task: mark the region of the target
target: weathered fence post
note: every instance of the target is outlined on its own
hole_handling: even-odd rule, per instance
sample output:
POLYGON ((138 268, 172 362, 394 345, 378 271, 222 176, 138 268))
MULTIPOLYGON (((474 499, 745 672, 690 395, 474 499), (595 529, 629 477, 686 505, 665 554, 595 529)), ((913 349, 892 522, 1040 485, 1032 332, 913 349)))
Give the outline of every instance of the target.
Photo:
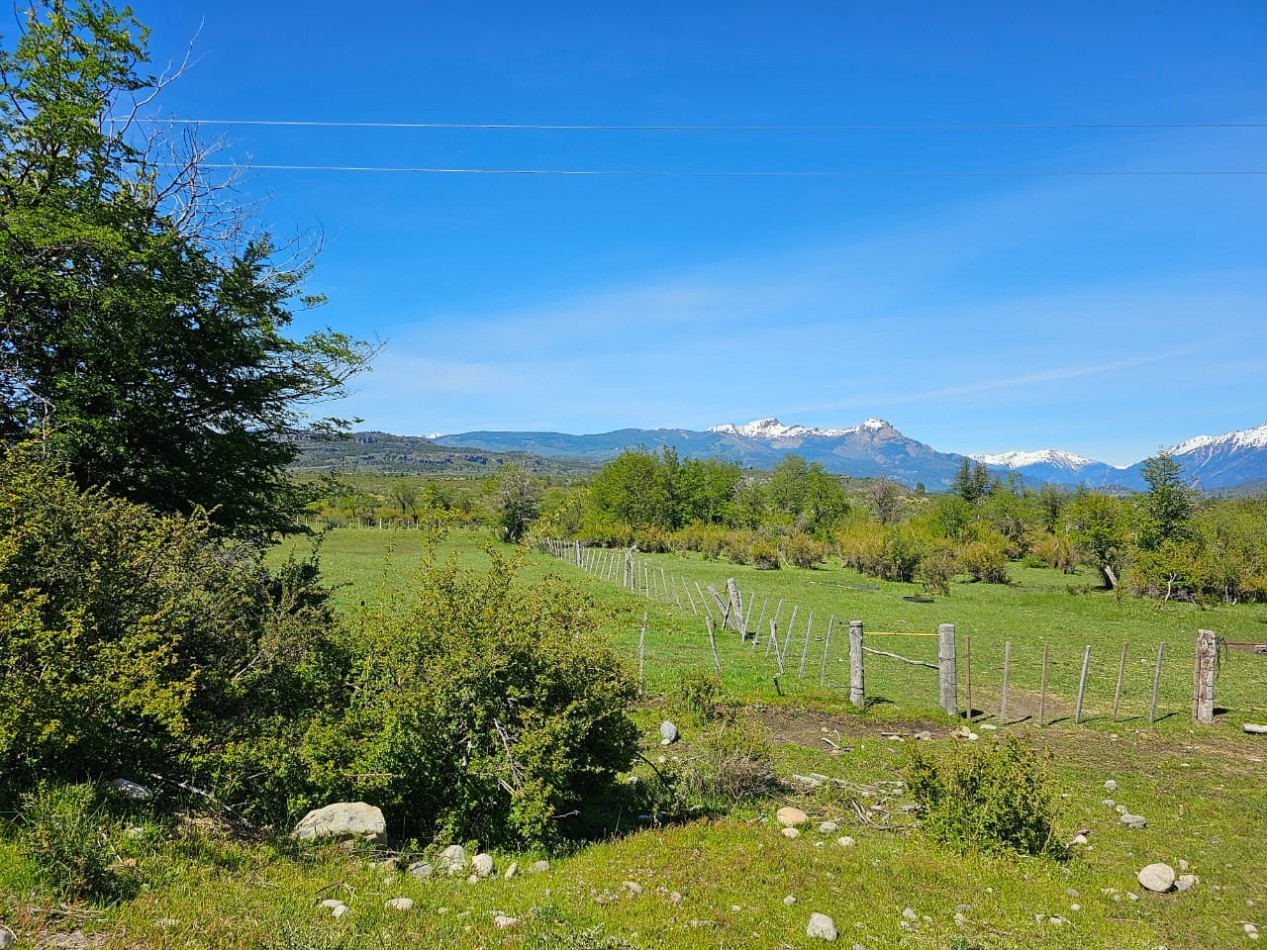
POLYGON ((971 636, 965 636, 965 663, 966 685, 966 701, 967 705, 966 716, 969 723, 973 721, 974 713, 972 686, 971 636))
POLYGON ((1075 724, 1080 724, 1082 715, 1083 703, 1091 650, 1091 646, 1087 645, 1084 651, 1084 655, 1081 670, 1074 719, 1075 724))
POLYGON ((1113 709, 1113 722, 1118 721, 1119 713, 1119 708, 1123 685, 1128 649, 1128 644, 1123 642, 1121 654, 1118 674, 1115 691, 1113 709))
POLYGON ((706 625, 715 665, 716 674, 720 680, 721 674, 721 662, 717 647, 712 618, 710 614, 706 616, 706 625))
POLYGON ((698 611, 693 597, 691 594, 690 589, 687 585, 686 579, 682 577, 683 586, 686 590, 689 602, 692 610, 693 616, 698 616, 698 611))
POLYGON ((829 619, 829 623, 825 640, 824 648, 820 672, 820 687, 824 687, 826 683, 828 664, 830 654, 831 640, 835 618, 833 614, 829 619))
POLYGON ((1006 725, 1007 719, 1008 693, 1010 667, 1011 645, 1010 641, 1005 641, 1004 650, 1004 658, 1002 687, 999 716, 999 726, 1006 725))
POLYGON ((1214 696, 1217 661, 1218 639, 1216 632, 1205 630, 1198 630, 1194 682, 1193 717, 1196 722, 1207 724, 1212 723, 1214 718, 1214 696))
POLYGON ((631 547, 625 551, 625 561, 623 579, 623 587, 626 589, 632 589, 635 583, 634 554, 636 547, 631 547))
POLYGON ((577 567, 584 567, 583 549, 580 541, 576 540, 574 543, 574 547, 575 563, 577 567))
POLYGON ((865 687, 863 641, 863 622, 859 620, 849 621, 850 653, 850 700, 853 706, 860 708, 865 708, 865 687))
POLYGON ((956 716, 958 711, 957 700, 957 675, 956 628, 954 624, 941 624, 938 628, 939 649, 938 653, 940 706, 947 715, 956 716))
MULTIPOLYGON (((769 644, 773 643, 777 645, 778 639, 776 621, 772 620, 770 626, 770 635, 767 647, 767 655, 770 648, 769 644)), ((777 662, 780 676, 785 672, 782 658, 776 646, 774 652, 775 658, 777 662)))
POLYGON ((808 652, 809 643, 812 635, 813 615, 811 610, 809 617, 807 628, 803 643, 802 655, 798 669, 798 679, 803 678, 808 652))
POLYGON ((743 628, 744 617, 743 602, 741 593, 734 578, 728 578, 726 583, 729 608, 730 625, 743 636, 746 632, 743 628))
POLYGON ((1153 682, 1149 716, 1149 721, 1151 725, 1156 722, 1156 713, 1160 681, 1163 665, 1164 654, 1166 645, 1164 641, 1159 644, 1158 653, 1153 682))

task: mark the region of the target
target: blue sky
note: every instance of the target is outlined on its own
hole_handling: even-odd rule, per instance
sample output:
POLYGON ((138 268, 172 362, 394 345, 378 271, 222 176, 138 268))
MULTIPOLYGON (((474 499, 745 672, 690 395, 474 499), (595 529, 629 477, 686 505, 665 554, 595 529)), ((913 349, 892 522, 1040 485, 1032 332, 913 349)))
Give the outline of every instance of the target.
POLYGON ((332 413, 362 416, 366 426, 411 434, 490 428, 597 432, 625 426, 694 428, 769 415, 809 425, 846 426, 876 415, 943 451, 981 452, 1058 447, 1122 465, 1197 433, 1217 433, 1267 422, 1267 176, 1064 175, 1089 171, 1267 171, 1267 128, 1067 128, 1074 125, 1267 123, 1267 8, 1260 2, 1059 3, 491 3, 163 2, 136 0, 157 60, 177 57, 196 32, 196 65, 161 101, 163 114, 182 118, 318 121, 643 125, 903 125, 887 131, 545 131, 206 126, 225 138, 225 157, 269 164, 659 171, 851 171, 856 177, 534 176, 390 174, 253 170, 242 184, 244 198, 271 196, 259 213, 278 235, 318 235, 324 246, 311 283, 330 303, 300 320, 300 330, 323 324, 386 341, 375 368, 332 413))

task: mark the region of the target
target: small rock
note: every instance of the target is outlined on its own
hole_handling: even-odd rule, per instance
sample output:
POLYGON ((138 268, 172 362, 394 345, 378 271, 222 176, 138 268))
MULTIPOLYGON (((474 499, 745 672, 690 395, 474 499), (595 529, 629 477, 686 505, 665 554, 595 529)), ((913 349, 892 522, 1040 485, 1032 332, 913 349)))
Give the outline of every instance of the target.
POLYGON ((818 829, 819 833, 826 835, 829 835, 835 833, 839 827, 836 822, 830 821, 825 821, 819 824, 818 829))
POLYGON ((790 906, 794 905, 797 901, 796 897, 792 895, 788 895, 783 898, 783 902, 785 906, 790 906))
POLYGON ((513 917, 502 914, 497 914, 494 918, 494 924, 499 929, 508 929, 518 926, 520 922, 518 918, 513 917))
POLYGON ((506 879, 511 879, 517 877, 519 873, 519 867, 518 863, 512 862, 507 868, 503 876, 506 879))
POLYGON ((1088 837, 1084 834, 1078 834, 1071 839, 1068 845, 1069 847, 1080 846, 1084 846, 1088 844, 1088 837))
POLYGON ((180 924, 180 920, 176 918, 167 917, 157 919, 154 923, 156 927, 165 929, 177 926, 180 924))
POLYGON ((1262 724, 1244 723, 1242 727, 1245 733, 1256 734, 1262 734, 1267 735, 1267 725, 1262 724))
POLYGON ((1070 904, 1070 911, 1075 912, 1080 912, 1081 908, 1080 904, 1076 903, 1070 904))
POLYGON ((1162 863, 1153 863, 1140 870, 1137 876, 1140 885, 1150 891, 1161 893, 1168 891, 1174 885, 1176 878, 1174 869, 1169 865, 1162 863))
POLYGON ((1144 817, 1127 813, 1121 814, 1120 823, 1132 829, 1142 829, 1147 827, 1147 822, 1144 817))
POLYGON ((10 950, 16 945, 16 937, 12 930, 3 925, 0 925, 0 950, 10 950))
POLYGON ((808 815, 802 810, 798 808, 790 806, 786 806, 779 809, 776 813, 776 821, 785 827, 795 827, 806 824, 809 820, 808 815))
POLYGON ((993 731, 997 730, 998 726, 994 724, 986 723, 981 723, 980 728, 984 731, 993 731))
POLYGON ((1188 861, 1185 859, 1179 859, 1178 864, 1179 870, 1184 871, 1188 871, 1190 866, 1188 861))
POLYGON ((1128 810, 1126 805, 1120 804, 1115 804, 1114 809, 1120 814, 1125 814, 1128 810))
POLYGON ((350 912, 350 908, 348 906, 340 904, 342 905, 332 909, 332 918, 338 919, 350 912))
POLYGON ((1109 808, 1115 808, 1117 804, 1114 799, 1108 798, 1102 800, 1102 805, 1109 808))
POLYGON ((465 850, 460 844, 447 846, 442 852, 436 862, 436 869, 445 873, 451 877, 459 875, 465 871, 469 859, 465 850))
POLYGON ((794 827, 786 827, 781 830, 782 835, 786 838, 791 839, 797 839, 800 835, 800 831, 794 827))
POLYGON ((411 898, 405 897, 398 897, 386 901, 384 905, 386 909, 394 910, 403 912, 413 910, 414 902, 411 898))
POLYGON ((659 730, 663 744, 671 744, 675 742, 679 739, 679 731, 677 726, 670 721, 666 720, 661 723, 659 730))
POLYGON ((477 855, 471 860, 471 871, 473 876, 482 879, 486 879, 494 875, 495 869, 495 863, 493 857, 485 852, 477 855))
POLYGON ((1181 892, 1191 889, 1194 885, 1198 883, 1199 879, 1197 875, 1188 873, 1184 874, 1178 876, 1175 882, 1175 887, 1176 891, 1181 892))
POLYGON ((925 730, 915 732, 914 737, 917 741, 929 741, 933 739, 931 732, 925 730))
POLYGON ((682 894, 677 891, 670 892, 669 899, 673 904, 679 904, 682 902, 683 898, 682 894))
POLYGON ((816 912, 811 914, 806 930, 806 936, 832 942, 836 940, 838 936, 837 928, 832 918, 826 915, 816 912))
POLYGON ((407 870, 410 875, 419 878, 427 878, 431 876, 433 872, 433 866, 430 862, 421 861, 410 864, 407 870))
POLYGON ((918 914, 910 907, 906 907, 902 912, 902 916, 907 920, 914 921, 918 920, 918 914))
POLYGON ((344 902, 337 899, 325 899, 320 902, 320 906, 326 909, 332 910, 340 906, 344 906, 344 902))
POLYGON ((1104 789, 1111 792, 1116 790, 1118 786, 1115 780, 1110 779, 1105 781, 1104 785, 1104 789))
POLYGON ((1065 918, 1058 916, 1055 916, 1048 918, 1048 924, 1054 926, 1061 926, 1066 922, 1065 918))
POLYGON ((855 839, 849 836, 843 836, 837 839, 837 844, 843 847, 852 847, 856 845, 855 839))
POLYGON ((644 893, 644 888, 639 884, 631 880, 627 880, 623 882, 622 887, 634 895, 640 895, 644 893))
POLYGON ((529 866, 529 872, 534 874, 548 871, 550 866, 548 861, 544 860, 540 860, 529 866))
POLYGON ((110 788, 120 797, 135 801, 151 801, 154 797, 153 791, 147 787, 124 778, 120 778, 110 782, 110 788))

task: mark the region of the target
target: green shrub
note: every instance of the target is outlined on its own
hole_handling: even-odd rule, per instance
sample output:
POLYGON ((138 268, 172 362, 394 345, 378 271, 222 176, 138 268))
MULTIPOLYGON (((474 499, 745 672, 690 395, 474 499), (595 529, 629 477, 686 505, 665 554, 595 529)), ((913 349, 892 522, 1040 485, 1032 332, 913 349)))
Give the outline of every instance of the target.
POLYGON ((107 900, 125 896, 131 892, 135 883, 116 869, 116 857, 112 842, 112 822, 98 801, 94 787, 87 784, 57 786, 50 783, 42 783, 21 798, 19 846, 22 854, 31 864, 38 878, 61 898, 107 900))
POLYGON ((358 628, 361 651, 354 664, 355 692, 345 716, 310 728, 303 751, 314 776, 329 794, 367 798, 385 809, 404 832, 456 841, 475 839, 487 845, 548 844, 585 819, 564 819, 571 810, 586 811, 628 766, 637 750, 637 730, 625 711, 636 695, 635 679, 609 644, 592 634, 597 620, 592 602, 574 586, 553 575, 531 584, 515 582, 520 559, 509 560, 490 548, 491 567, 485 571, 427 559, 421 567, 415 600, 398 611, 366 610, 358 628))
POLYGON ((701 669, 686 669, 678 672, 666 690, 665 701, 666 712, 673 718, 697 724, 702 724, 714 721, 721 715, 720 701, 721 696, 720 682, 714 672, 701 669))
POLYGON ((1052 836, 1058 800, 1048 775, 1045 758, 1031 744, 1013 736, 998 744, 957 744, 940 763, 919 748, 915 749, 906 770, 906 785, 920 807, 920 824, 936 840, 960 851, 985 851, 1008 850, 1031 855, 1061 855, 1064 851, 1052 836))
POLYGON ((692 755, 684 762, 678 781, 682 792, 691 802, 716 810, 763 799, 774 793, 780 786, 774 766, 773 753, 765 728, 752 721, 728 718, 704 732, 698 742, 692 744, 692 755))
POLYGON ((782 553, 785 560, 796 567, 807 569, 813 568, 824 560, 827 552, 826 545, 804 534, 797 533, 783 539, 781 546, 782 553))
POLYGON ((951 584, 958 569, 958 563, 954 553, 943 550, 939 550, 930 553, 921 559, 916 574, 924 590, 929 593, 948 597, 951 591, 951 584))
POLYGON ((961 569, 971 575, 974 581, 987 583, 1008 584, 1008 560, 1005 540, 995 532, 990 531, 983 539, 969 541, 960 548, 958 558, 961 569))

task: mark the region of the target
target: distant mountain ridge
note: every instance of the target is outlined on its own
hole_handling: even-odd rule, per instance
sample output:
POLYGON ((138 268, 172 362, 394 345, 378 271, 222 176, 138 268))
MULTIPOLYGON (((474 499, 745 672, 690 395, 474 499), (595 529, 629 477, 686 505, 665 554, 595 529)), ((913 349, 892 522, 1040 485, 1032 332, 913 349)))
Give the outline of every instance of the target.
MULTIPOLYGON (((434 436, 435 444, 494 452, 525 452, 550 458, 600 463, 638 445, 653 450, 670 447, 683 456, 722 459, 755 468, 770 468, 791 451, 835 473, 859 477, 886 476, 910 485, 921 482, 932 490, 949 486, 965 455, 940 451, 904 435, 886 420, 871 418, 852 427, 823 429, 784 422, 770 416, 743 424, 725 423, 700 431, 676 428, 646 429, 627 428, 605 433, 578 435, 555 432, 478 431, 434 436)), ((1267 478, 1267 423, 1256 428, 1188 439, 1170 450, 1199 488, 1206 490, 1224 489, 1267 478)), ((969 456, 1002 473, 1011 469, 1029 481, 1097 487, 1143 488, 1142 462, 1122 468, 1056 449, 969 456)))

